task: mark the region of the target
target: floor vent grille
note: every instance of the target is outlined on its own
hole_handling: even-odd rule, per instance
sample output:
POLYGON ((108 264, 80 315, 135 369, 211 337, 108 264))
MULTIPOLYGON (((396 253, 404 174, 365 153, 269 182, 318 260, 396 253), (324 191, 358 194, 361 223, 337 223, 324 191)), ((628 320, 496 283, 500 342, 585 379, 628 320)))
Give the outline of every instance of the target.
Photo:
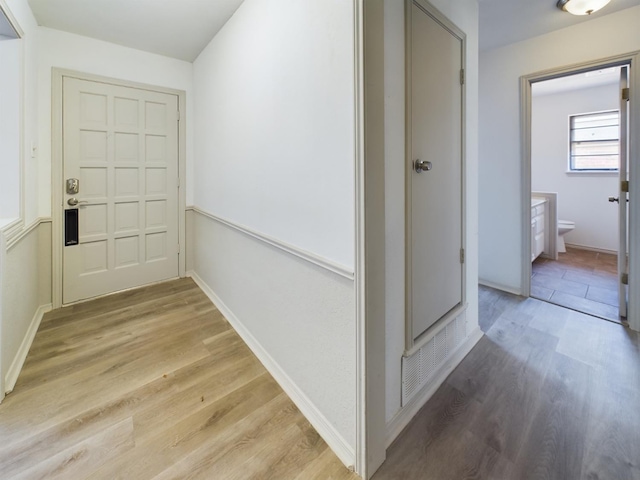
POLYGON ((409 357, 402 357, 402 406, 406 405, 431 379, 467 336, 467 323, 466 316, 464 313, 449 322, 446 326, 435 333, 422 347, 409 357))

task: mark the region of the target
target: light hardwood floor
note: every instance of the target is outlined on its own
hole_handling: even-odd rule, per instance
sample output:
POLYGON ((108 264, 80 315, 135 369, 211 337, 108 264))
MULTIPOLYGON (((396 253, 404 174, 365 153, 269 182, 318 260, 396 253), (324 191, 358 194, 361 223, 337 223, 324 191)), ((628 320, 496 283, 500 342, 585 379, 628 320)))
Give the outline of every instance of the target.
POLYGON ((613 480, 640 479, 640 336, 619 324, 608 322, 532 298, 526 299, 480 287, 480 314, 481 326, 486 335, 461 363, 388 450, 386 461, 373 480, 398 479, 459 480, 463 479, 528 480, 613 480))
MULTIPOLYGON (((0 479, 62 478, 146 479, 157 478, 342 480, 358 478, 343 466, 198 287, 189 278, 115 295, 53 312, 44 318, 15 389, 0 406, 0 479)), ((389 449, 387 461, 373 479, 459 480, 463 479, 640 480, 640 337, 626 328, 547 303, 480 288, 480 323, 486 334, 389 449)))
POLYGON ((43 320, 14 391, 0 405, 0 479, 60 478, 65 479, 103 478, 108 479, 194 478, 213 479, 347 479, 358 478, 344 467, 199 288, 188 278, 118 294, 51 312, 43 320))

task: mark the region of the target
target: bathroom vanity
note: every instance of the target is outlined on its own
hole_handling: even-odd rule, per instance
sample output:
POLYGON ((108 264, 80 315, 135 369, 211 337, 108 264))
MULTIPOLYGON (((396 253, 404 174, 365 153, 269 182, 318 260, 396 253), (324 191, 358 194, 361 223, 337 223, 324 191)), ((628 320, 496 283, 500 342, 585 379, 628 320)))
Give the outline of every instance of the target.
POLYGON ((533 197, 531 199, 531 261, 533 262, 536 258, 542 254, 545 249, 546 234, 548 231, 547 198, 533 197))

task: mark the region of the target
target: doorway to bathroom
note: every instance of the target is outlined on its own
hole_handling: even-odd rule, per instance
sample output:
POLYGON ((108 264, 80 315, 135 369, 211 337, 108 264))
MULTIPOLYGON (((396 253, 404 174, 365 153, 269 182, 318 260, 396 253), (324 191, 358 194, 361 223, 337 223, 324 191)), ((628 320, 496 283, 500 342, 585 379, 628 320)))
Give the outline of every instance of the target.
POLYGON ((628 250, 627 190, 628 184, 627 136, 628 104, 621 94, 628 85, 629 65, 621 63, 580 70, 531 83, 530 124, 530 208, 531 236, 526 255, 530 255, 530 296, 611 321, 625 323, 627 314, 628 250))

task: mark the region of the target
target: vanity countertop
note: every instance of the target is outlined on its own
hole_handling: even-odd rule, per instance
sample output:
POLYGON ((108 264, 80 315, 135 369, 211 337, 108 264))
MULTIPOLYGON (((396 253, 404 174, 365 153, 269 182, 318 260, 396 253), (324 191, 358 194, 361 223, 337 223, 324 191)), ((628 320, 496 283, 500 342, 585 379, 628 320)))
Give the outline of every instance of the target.
POLYGON ((532 197, 531 200, 531 207, 534 207, 542 204, 548 201, 547 200, 547 199, 543 197, 532 197))

